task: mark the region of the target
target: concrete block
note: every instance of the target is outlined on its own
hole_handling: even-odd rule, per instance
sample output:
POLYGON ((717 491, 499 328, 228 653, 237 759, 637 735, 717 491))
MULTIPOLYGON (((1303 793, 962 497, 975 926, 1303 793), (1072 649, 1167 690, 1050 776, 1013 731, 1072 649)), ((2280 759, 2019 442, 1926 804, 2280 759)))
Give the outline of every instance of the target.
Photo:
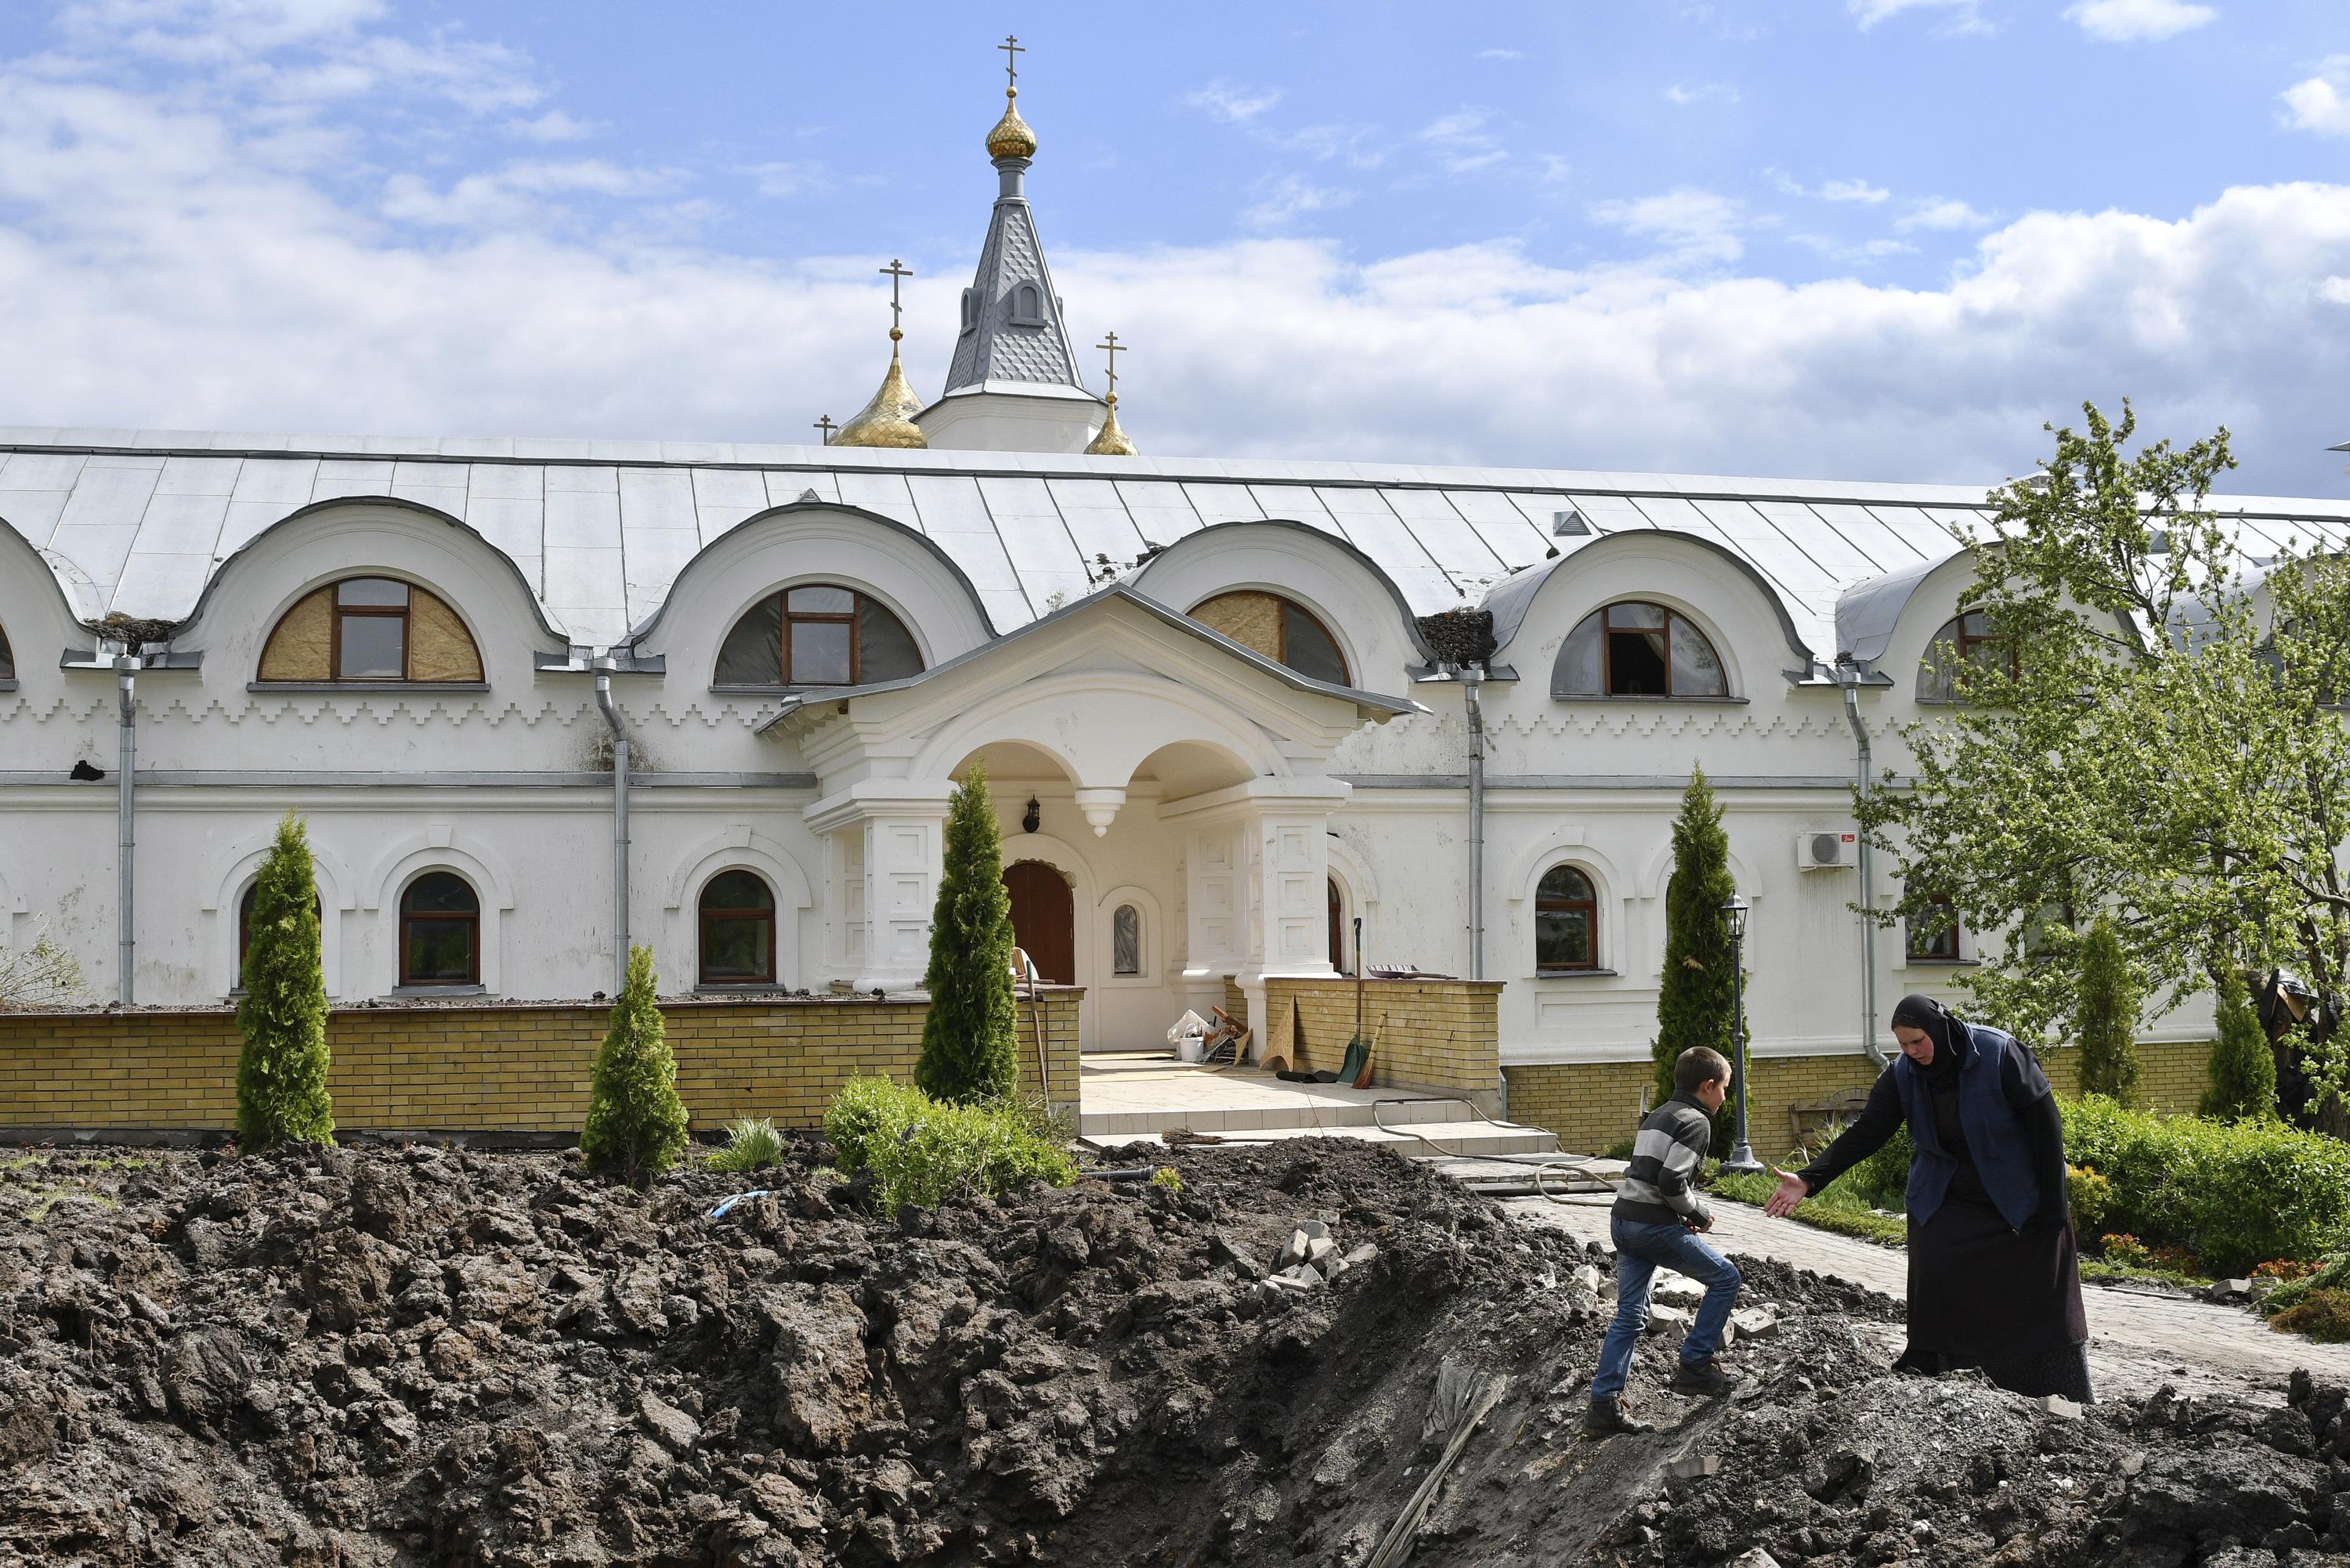
POLYGON ((2082 1418, 2084 1412, 2082 1406, 2061 1396, 2049 1395, 2033 1402, 2048 1416, 2059 1419, 2077 1421, 2082 1418))
POLYGON ((1691 1453, 1679 1456, 1668 1462, 1668 1473, 1675 1479, 1686 1480, 1711 1477, 1719 1473, 1721 1462, 1720 1455, 1711 1453, 1698 1454, 1691 1453))
POLYGON ((1651 1305, 1645 1333, 1653 1335, 1669 1334, 1685 1334, 1692 1321, 1692 1314, 1675 1307, 1661 1305, 1651 1305))

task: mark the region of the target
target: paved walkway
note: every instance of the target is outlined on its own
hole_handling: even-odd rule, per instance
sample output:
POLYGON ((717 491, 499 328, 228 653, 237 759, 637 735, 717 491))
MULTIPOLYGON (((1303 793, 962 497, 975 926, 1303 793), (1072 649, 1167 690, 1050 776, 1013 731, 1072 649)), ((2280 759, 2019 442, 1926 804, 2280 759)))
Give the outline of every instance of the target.
MULTIPOLYGON (((2285 1379, 2296 1366, 2338 1383, 2350 1384, 2350 1346, 2321 1345, 2272 1331, 2250 1310, 2147 1292, 2137 1287, 2085 1284, 2093 1381, 2101 1391, 2143 1397, 2167 1382, 2185 1393, 2241 1397, 2249 1386, 2265 1399, 2282 1400, 2285 1379)), ((1716 1201, 1716 1227, 1707 1239, 1728 1253, 1763 1256, 1855 1282, 1899 1299, 1906 1295, 1906 1253, 1764 1214, 1750 1206, 1716 1201)), ((1536 1199, 1512 1201, 1507 1207, 1523 1222, 1556 1225, 1586 1241, 1607 1237, 1607 1199, 1557 1203, 1536 1199)), ((1904 1339, 1895 1326, 1887 1332, 1888 1363, 1904 1339)))

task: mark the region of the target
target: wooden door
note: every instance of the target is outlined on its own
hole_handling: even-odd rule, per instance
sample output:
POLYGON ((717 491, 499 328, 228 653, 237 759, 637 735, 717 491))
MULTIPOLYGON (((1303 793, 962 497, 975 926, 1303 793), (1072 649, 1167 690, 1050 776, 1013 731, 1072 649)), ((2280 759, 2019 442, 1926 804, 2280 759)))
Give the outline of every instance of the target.
POLYGON ((1074 941, 1074 901, 1070 886, 1052 866, 1039 861, 1022 861, 1006 867, 1003 878, 1010 897, 1015 942, 1025 950, 1047 983, 1075 984, 1074 941))

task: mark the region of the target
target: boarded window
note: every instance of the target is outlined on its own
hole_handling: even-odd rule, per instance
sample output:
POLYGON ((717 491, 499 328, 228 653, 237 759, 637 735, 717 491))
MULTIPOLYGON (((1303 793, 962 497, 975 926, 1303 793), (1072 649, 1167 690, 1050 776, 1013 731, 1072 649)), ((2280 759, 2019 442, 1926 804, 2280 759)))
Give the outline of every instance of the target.
POLYGON ((1238 643, 1310 679, 1344 686, 1351 683, 1347 662, 1335 638, 1315 614, 1284 597, 1261 591, 1248 590, 1224 594, 1206 600, 1192 609, 1191 618, 1238 643))
POLYGON ((920 650, 906 625, 884 604, 857 590, 832 585, 805 585, 760 599, 735 623, 722 646, 713 682, 718 687, 830 686, 871 684, 909 678, 925 668, 920 650))
POLYGON ((346 579, 306 596, 285 614, 265 644, 257 676, 263 681, 326 682, 480 682, 485 678, 480 653, 463 622, 447 604, 428 591, 396 579, 365 576, 346 579))

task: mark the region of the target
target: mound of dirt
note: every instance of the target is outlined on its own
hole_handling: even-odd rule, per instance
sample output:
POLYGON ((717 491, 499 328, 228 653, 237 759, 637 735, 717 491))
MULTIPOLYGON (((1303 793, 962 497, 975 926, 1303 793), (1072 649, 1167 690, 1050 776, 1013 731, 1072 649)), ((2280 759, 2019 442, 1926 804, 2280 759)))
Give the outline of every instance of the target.
POLYGON ((1672 1335, 1644 1342, 1633 1395, 1659 1432, 1591 1443, 1579 1435, 1585 1387, 1611 1308, 1580 1271, 1606 1259, 1376 1147, 1336 1140, 1172 1152, 1183 1191, 1120 1181, 877 1219, 810 1142, 721 1219, 711 1214, 745 1179, 681 1173, 642 1195, 584 1179, 572 1156, 389 1150, 245 1158, 159 1153, 128 1164, 64 1155, 0 1172, 0 1563, 234 1565, 998 1563, 1364 1563, 1440 1450, 1426 1418, 1446 1360, 1508 1382, 1419 1528, 1416 1564, 1722 1563, 1759 1544, 1783 1563, 2314 1563, 2350 1542, 2343 1393, 2299 1384, 2282 1409, 2205 1408, 2171 1397, 2058 1416, 1973 1380, 1887 1376, 1882 1326, 1899 1314, 1884 1298, 1761 1261, 1744 1262, 1747 1301, 1769 1303, 1779 1328, 1726 1358, 1749 1382, 1727 1402, 1667 1396, 1672 1335), (1295 1230, 1320 1220, 1330 1281, 1267 1282, 1295 1230))

